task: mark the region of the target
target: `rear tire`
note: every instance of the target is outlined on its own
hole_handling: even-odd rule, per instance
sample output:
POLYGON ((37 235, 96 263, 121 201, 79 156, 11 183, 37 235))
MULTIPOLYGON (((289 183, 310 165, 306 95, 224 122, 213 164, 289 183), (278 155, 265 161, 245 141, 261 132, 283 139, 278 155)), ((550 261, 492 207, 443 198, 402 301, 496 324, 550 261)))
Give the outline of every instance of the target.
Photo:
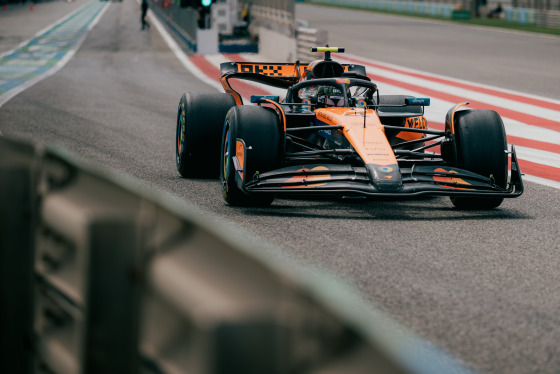
POLYGON ((198 177, 217 178, 219 174, 220 156, 220 144, 224 120, 228 111, 235 106, 235 101, 231 95, 218 93, 214 94, 199 94, 185 93, 180 100, 177 117, 176 136, 176 165, 179 172, 183 177, 198 177))
MULTIPOLYGON (((463 110, 455 113, 455 136, 457 151, 457 158, 456 163, 458 167, 493 179, 495 184, 505 189, 507 182, 508 162, 506 134, 502 120, 497 112, 490 110, 463 110)), ((450 197, 453 205, 459 209, 472 210, 486 210, 498 207, 502 202, 504 198, 459 197, 461 196, 450 197)))
POLYGON ((280 131, 277 114, 260 106, 237 106, 228 113, 223 130, 220 174, 223 196, 227 203, 234 206, 266 206, 271 204, 274 199, 274 195, 255 194, 251 195, 244 193, 237 185, 235 178, 235 170, 233 158, 236 154, 236 139, 242 139, 246 147, 244 178, 245 182, 251 181, 256 173, 263 173, 278 168, 280 160, 280 131))

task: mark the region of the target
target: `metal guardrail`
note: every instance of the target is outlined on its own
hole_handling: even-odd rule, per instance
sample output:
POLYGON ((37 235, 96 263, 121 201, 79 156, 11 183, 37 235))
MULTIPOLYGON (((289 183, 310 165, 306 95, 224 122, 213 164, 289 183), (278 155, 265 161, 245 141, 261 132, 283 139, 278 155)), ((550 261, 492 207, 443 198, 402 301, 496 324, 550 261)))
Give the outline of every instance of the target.
POLYGON ((174 197, 150 191, 131 179, 114 172, 102 172, 82 163, 60 150, 50 149, 0 137, 0 329, 0 373, 153 373, 194 374, 256 373, 466 373, 471 372, 429 344, 409 334, 380 313, 365 307, 350 288, 345 288, 328 277, 299 272, 276 257, 266 256, 262 247, 237 228, 203 214, 174 197))

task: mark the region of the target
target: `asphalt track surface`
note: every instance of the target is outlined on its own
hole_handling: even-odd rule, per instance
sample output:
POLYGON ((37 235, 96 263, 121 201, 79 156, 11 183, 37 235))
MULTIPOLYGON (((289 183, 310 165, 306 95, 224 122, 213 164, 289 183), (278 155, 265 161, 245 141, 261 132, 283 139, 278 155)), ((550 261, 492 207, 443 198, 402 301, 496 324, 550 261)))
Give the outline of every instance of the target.
MULTIPOLYGON (((4 136, 14 136, 62 146, 98 165, 137 177, 153 187, 179 195, 228 224, 234 224, 281 248, 280 256, 285 256, 305 267, 319 265, 355 285, 369 301, 420 335, 448 351, 476 370, 485 373, 560 373, 560 271, 560 194, 558 189, 529 182, 522 197, 505 201, 500 208, 489 212, 456 211, 446 197, 402 201, 278 200, 269 208, 233 208, 223 204, 219 184, 213 180, 189 180, 180 178, 174 164, 174 141, 177 101, 184 91, 215 92, 213 88, 192 76, 177 59, 154 28, 141 33, 139 5, 134 1, 126 0, 121 3, 112 3, 69 63, 56 73, 15 96, 0 108, 0 130, 4 136)), ((514 33, 368 14, 371 23, 354 21, 366 16, 355 12, 337 11, 337 21, 328 21, 333 11, 327 8, 298 7, 298 17, 329 24, 332 44, 344 43, 349 48, 374 43, 375 58, 406 66, 464 79, 477 80, 506 88, 514 87, 517 80, 530 93, 558 99, 559 70, 544 70, 557 65, 560 39, 529 37, 514 33), (515 74, 493 74, 494 60, 502 58, 487 52, 498 50, 497 40, 508 45, 518 58, 506 68, 515 74), (456 34, 478 45, 462 58, 455 53, 426 53, 422 49, 450 51, 457 47, 456 34), (353 28, 360 32, 347 36, 344 32, 353 28), (381 24, 385 38, 378 37, 381 24), (417 47, 410 52, 410 43, 417 47)))

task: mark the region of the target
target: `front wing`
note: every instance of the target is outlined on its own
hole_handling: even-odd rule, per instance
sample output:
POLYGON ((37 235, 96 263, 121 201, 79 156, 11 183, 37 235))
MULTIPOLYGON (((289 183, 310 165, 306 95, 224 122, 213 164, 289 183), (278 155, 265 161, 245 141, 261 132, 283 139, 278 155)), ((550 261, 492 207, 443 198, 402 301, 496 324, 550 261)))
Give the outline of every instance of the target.
POLYGON ((365 167, 358 167, 340 164, 313 164, 293 166, 283 168, 253 176, 244 176, 250 179, 246 181, 243 177, 243 168, 239 162, 235 162, 237 171, 236 176, 238 186, 248 194, 271 193, 279 195, 317 195, 321 194, 336 195, 348 195, 390 197, 409 197, 426 195, 497 197, 510 198, 520 196, 523 192, 522 174, 518 164, 514 148, 512 147, 510 181, 506 189, 495 185, 492 179, 458 168, 445 165, 415 165, 411 167, 400 169, 403 187, 395 192, 381 191, 375 187, 369 177, 365 167))

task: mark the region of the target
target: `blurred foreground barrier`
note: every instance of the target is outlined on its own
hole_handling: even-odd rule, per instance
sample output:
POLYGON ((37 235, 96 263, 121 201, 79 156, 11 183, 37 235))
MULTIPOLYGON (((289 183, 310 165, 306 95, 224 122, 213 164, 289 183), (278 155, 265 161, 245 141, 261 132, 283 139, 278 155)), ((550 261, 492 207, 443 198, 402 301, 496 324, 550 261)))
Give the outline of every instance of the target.
POLYGON ((471 372, 431 345, 411 335, 385 316, 362 303, 352 290, 319 273, 298 272, 262 248, 235 227, 202 214, 176 198, 151 191, 130 178, 91 169, 59 150, 47 149, 0 137, 0 326, 1 330, 0 373, 171 373, 178 374, 273 373, 467 373, 471 372))

